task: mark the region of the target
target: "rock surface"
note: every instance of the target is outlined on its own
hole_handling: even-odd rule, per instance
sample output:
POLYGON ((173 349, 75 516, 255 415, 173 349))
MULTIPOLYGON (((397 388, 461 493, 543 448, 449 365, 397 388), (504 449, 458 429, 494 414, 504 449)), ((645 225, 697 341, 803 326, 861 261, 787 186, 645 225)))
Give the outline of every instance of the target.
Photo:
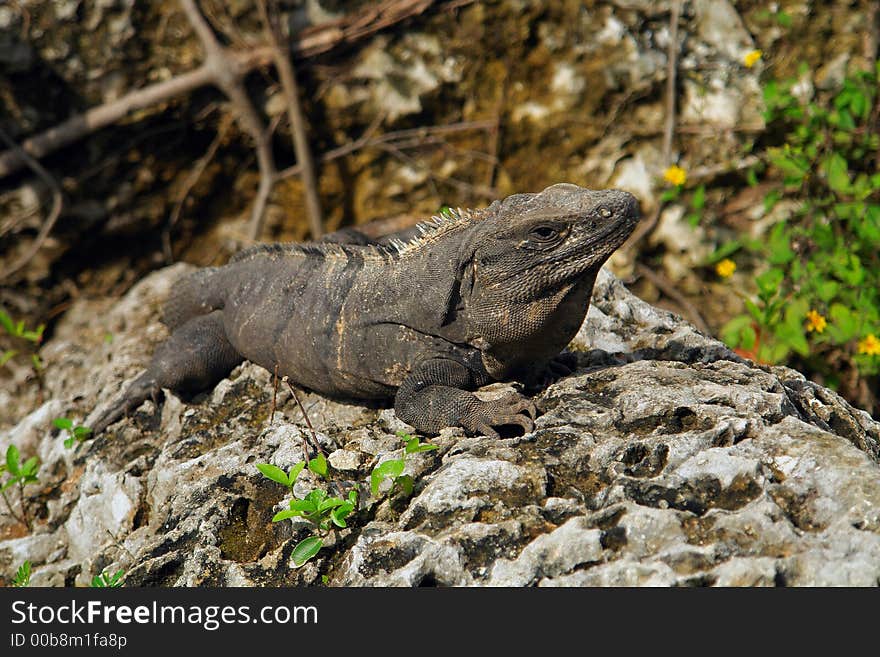
MULTIPOLYGON (((394 432, 407 429, 388 409, 338 403, 304 392, 301 397, 331 464, 329 484, 306 470, 292 491, 299 498, 317 485, 338 494, 357 488, 361 501, 347 528, 330 533, 317 557, 299 569, 289 567, 291 549, 310 532, 304 522, 270 522, 291 495, 285 488, 262 477, 254 465, 265 461, 286 469, 301 459, 306 427, 288 391, 279 390, 275 418, 270 422, 272 387, 270 373, 246 363, 209 393, 185 402, 168 394, 160 410, 150 401, 104 435, 67 450, 50 420, 63 414, 78 420, 110 399, 143 366, 163 332, 157 311, 171 281, 187 267, 178 264, 149 276, 117 303, 80 299, 74 302, 43 351, 50 399, 0 439, 1 450, 12 440, 25 456, 40 456, 40 484, 27 487, 36 530, 31 535, 7 516, 0 517, 0 574, 7 582, 24 559, 32 561, 35 585, 82 585, 104 569, 125 569, 128 585, 288 585, 321 584, 360 586, 479 585, 501 586, 668 585, 877 585, 880 579, 880 424, 790 369, 757 367, 681 320, 634 297, 607 271, 600 276, 588 318, 572 346, 580 369, 537 394, 542 413, 532 434, 494 440, 449 430, 431 441, 441 449, 406 456, 406 473, 416 481, 413 494, 370 494, 370 473, 378 462, 403 457, 403 442, 394 432)), ((480 394, 497 395, 507 387, 496 384, 480 394)))

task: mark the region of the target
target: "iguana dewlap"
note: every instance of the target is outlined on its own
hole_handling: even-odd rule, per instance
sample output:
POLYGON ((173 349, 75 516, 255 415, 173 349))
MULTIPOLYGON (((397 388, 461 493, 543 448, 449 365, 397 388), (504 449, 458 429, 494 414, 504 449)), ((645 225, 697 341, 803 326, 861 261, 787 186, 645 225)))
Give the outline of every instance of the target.
POLYGON ((299 385, 332 397, 369 400, 393 399, 396 415, 422 433, 434 434, 448 426, 460 426, 472 433, 497 435, 493 427, 517 423, 526 431, 533 429, 534 405, 518 393, 493 401, 480 401, 471 391, 490 382, 520 377, 543 366, 564 349, 584 321, 597 273, 604 262, 631 234, 639 218, 637 199, 622 190, 592 191, 570 184, 556 184, 539 193, 512 195, 481 210, 452 212, 375 244, 318 243, 261 245, 238 254, 225 266, 202 269, 175 282, 162 318, 172 333, 157 349, 147 369, 110 408, 91 423, 97 434, 164 388, 192 392, 210 388, 245 358, 299 385))

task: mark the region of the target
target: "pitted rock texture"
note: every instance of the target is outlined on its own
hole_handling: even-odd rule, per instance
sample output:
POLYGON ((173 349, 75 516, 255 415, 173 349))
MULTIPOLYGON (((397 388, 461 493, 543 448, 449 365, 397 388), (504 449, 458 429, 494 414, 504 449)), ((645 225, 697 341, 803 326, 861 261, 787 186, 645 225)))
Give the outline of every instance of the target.
MULTIPOLYGON (((542 413, 532 434, 494 439, 448 430, 432 441, 441 449, 406 456, 406 471, 416 481, 412 497, 382 489, 376 499, 370 495, 369 474, 378 462, 403 456, 403 442, 394 432, 407 429, 390 410, 335 402, 305 392, 300 395, 331 465, 329 483, 305 471, 292 490, 300 498, 317 485, 342 496, 356 487, 361 501, 347 528, 329 533, 318 556, 299 569, 289 565, 291 551, 310 531, 304 522, 270 522, 291 493, 261 476, 254 464, 267 461, 286 469, 301 459, 306 427, 295 403, 282 385, 271 422, 272 376, 247 362, 210 392, 187 401, 168 395, 159 408, 150 401, 105 435, 67 450, 50 420, 63 414, 79 420, 109 400, 145 363, 164 330, 158 322, 158 304, 183 266, 174 266, 146 278, 117 305, 80 299, 68 312, 45 351, 51 398, 0 440, 0 449, 13 440, 25 455, 38 454, 42 463, 40 485, 29 487, 29 509, 38 518, 32 535, 5 516, 0 522, 0 572, 7 582, 23 559, 32 561, 36 585, 82 585, 103 569, 126 569, 128 585, 303 585, 396 586, 877 585, 880 581, 880 424, 791 369, 756 367, 673 315, 642 302, 606 271, 601 272, 588 318, 571 347, 579 369, 536 394, 542 413)), ((498 384, 479 393, 488 397, 504 393, 510 386, 498 384)))

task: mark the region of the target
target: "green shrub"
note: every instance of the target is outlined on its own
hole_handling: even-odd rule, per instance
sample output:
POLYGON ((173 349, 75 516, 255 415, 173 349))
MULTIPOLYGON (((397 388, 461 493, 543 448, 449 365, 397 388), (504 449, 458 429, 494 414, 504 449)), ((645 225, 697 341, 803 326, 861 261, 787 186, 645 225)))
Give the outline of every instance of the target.
MULTIPOLYGON (((795 93, 798 80, 769 81, 764 87, 768 140, 774 140, 760 154, 763 164, 756 170, 773 186, 763 201, 768 212, 785 200, 793 209, 780 215, 761 240, 744 239, 723 248, 727 256, 741 248, 766 266, 755 278, 757 295, 745 300, 746 313, 730 320, 721 331, 724 341, 760 362, 779 363, 796 359, 807 373, 821 373, 830 386, 838 379, 830 363, 846 363, 864 376, 877 374, 880 367, 880 193, 878 116, 877 112, 879 63, 875 71, 848 76, 839 92, 829 98, 805 100, 795 93)), ((757 176, 752 173, 749 182, 757 183, 757 176)))

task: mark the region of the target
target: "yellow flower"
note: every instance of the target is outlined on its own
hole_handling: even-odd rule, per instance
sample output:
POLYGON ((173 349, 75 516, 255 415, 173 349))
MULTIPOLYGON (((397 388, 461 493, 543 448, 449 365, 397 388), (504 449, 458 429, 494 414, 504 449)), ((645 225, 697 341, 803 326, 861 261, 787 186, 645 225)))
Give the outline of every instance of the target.
POLYGON ((873 334, 869 334, 867 337, 859 341, 858 346, 858 350, 860 354, 875 355, 880 355, 880 340, 873 334))
POLYGON ((814 331, 821 334, 825 329, 827 325, 826 318, 814 309, 811 309, 807 314, 806 331, 814 331))
POLYGON ((736 264, 734 261, 725 258, 716 264, 715 270, 718 275, 723 278, 728 278, 733 275, 736 269, 736 264))
POLYGON ((761 50, 752 50, 746 54, 743 58, 743 63, 747 68, 751 68, 761 59, 763 54, 761 50))
POLYGON ((673 185, 680 186, 684 184, 687 178, 686 171, 682 168, 676 165, 672 165, 665 170, 663 176, 664 180, 673 185))

